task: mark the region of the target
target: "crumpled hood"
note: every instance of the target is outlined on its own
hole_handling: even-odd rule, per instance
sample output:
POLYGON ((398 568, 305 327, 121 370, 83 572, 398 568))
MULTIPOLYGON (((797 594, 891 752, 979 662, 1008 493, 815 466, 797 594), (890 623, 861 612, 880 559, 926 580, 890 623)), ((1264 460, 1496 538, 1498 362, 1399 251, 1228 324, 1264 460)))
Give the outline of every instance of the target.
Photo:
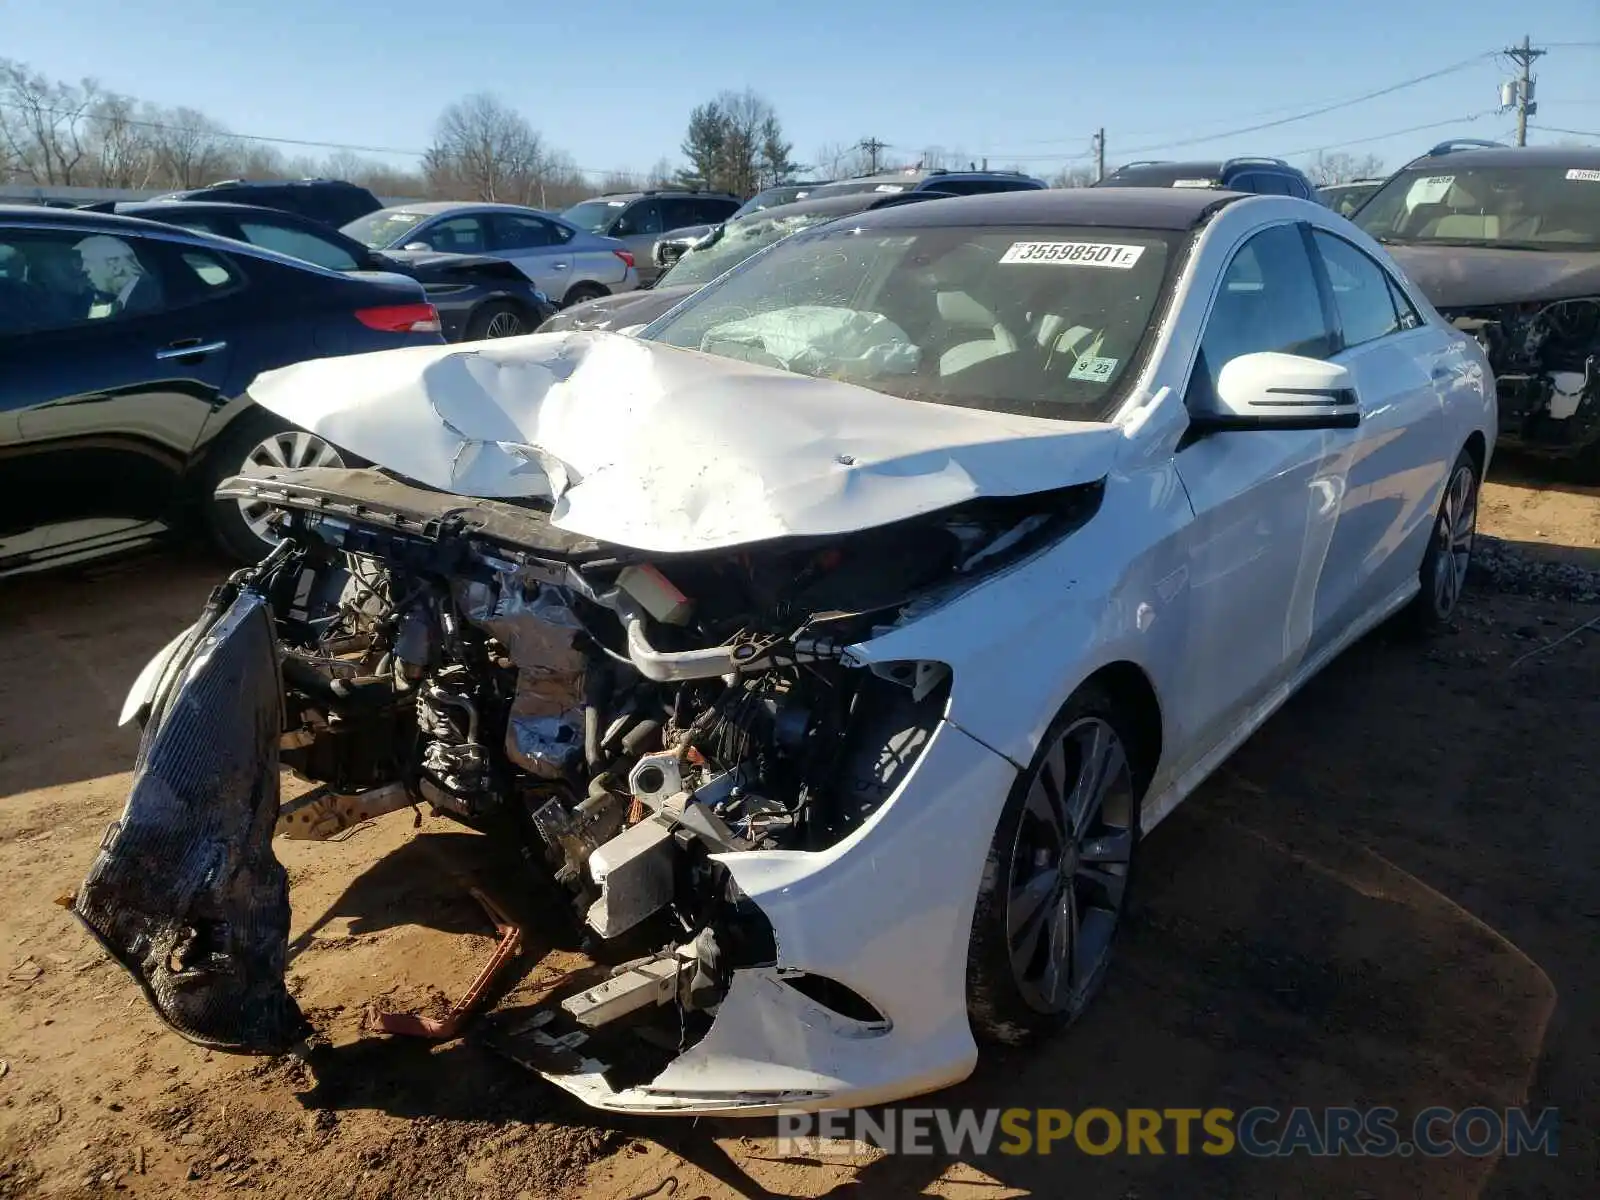
POLYGON ((354 453, 426 486, 482 498, 550 498, 554 526, 598 540, 655 553, 704 551, 787 536, 824 536, 879 526, 981 497, 1025 495, 1097 480, 1109 472, 1121 434, 1113 425, 1032 418, 900 399, 859 387, 600 332, 572 332, 313 360, 259 375, 248 393, 262 407, 354 453))
POLYGON ((1386 248, 1437 309, 1448 310, 1533 301, 1550 301, 1600 295, 1600 252, 1498 250, 1490 248, 1392 245, 1386 248))

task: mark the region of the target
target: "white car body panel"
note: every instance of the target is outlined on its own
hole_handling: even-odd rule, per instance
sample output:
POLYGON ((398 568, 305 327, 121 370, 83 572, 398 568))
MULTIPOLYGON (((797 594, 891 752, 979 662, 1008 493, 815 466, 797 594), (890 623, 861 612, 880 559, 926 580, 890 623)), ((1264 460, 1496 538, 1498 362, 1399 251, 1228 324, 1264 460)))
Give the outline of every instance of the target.
POLYGON ((1106 472, 1119 437, 1109 425, 1058 421, 913 402, 845 383, 814 379, 604 332, 587 330, 311 361, 259 375, 248 393, 260 406, 355 453, 432 487, 482 497, 552 498, 556 527, 623 546, 663 553, 703 551, 786 536, 835 534, 888 523, 979 497, 1022 495, 1094 480, 1106 472))
POLYGON ((625 1111, 756 1114, 884 1103, 961 1080, 977 1059, 964 1001, 968 938, 985 854, 1011 786, 1065 700, 1109 666, 1147 680, 1160 714, 1161 748, 1140 817, 1150 830, 1329 659, 1410 600, 1449 466, 1474 437, 1486 467, 1497 428, 1493 382, 1481 350, 1449 328, 1377 244, 1320 204, 1257 196, 1229 204, 1200 232, 1145 363, 1113 422, 1082 425, 935 406, 605 334, 562 334, 317 361, 261 376, 251 395, 272 412, 427 485, 477 496, 550 496, 557 527, 652 552, 710 550, 787 535, 847 533, 986 496, 1020 495, 1104 481, 1099 509, 1063 540, 847 649, 847 662, 933 661, 949 666, 954 680, 944 720, 896 792, 854 833, 822 852, 758 851, 717 856, 774 928, 777 967, 738 971, 707 1036, 648 1085, 614 1092, 595 1070, 548 1077, 593 1105, 625 1111), (1425 324, 1343 352, 1360 394, 1361 422, 1355 429, 1234 431, 1190 440, 1183 398, 1211 302, 1235 250, 1263 227, 1308 222, 1353 243, 1399 278, 1425 324), (853 1022, 812 1002, 780 980, 787 969, 839 980, 885 1013, 889 1027, 853 1022))

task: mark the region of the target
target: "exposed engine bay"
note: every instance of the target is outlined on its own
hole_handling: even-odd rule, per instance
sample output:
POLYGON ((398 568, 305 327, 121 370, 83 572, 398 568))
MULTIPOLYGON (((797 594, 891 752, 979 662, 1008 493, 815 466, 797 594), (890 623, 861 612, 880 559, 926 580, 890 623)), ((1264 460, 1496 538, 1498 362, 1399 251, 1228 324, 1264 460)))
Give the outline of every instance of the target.
MULTIPOLYGON (((593 1037, 635 1035, 660 1049, 656 1069, 704 1035, 739 970, 777 964, 772 928, 719 861, 751 850, 819 851, 867 823, 919 755, 945 710, 951 675, 937 662, 866 663, 850 650, 1053 545, 1095 511, 1100 484, 969 504, 840 537, 788 539, 705 553, 647 555, 556 530, 537 501, 473 499, 415 485, 382 470, 302 469, 225 481, 217 495, 267 503, 284 539, 264 562, 230 578, 170 657, 151 696, 132 793, 74 904, 80 919, 135 977, 163 1018, 190 1040, 234 1051, 282 1053, 309 1030, 283 981, 289 916, 287 879, 270 850, 272 836, 321 839, 366 819, 418 805, 519 844, 530 890, 565 912, 607 974, 560 997, 542 1037, 550 1071, 592 1069, 593 1037), (284 805, 278 798, 279 765, 317 786, 284 805)), ((871 1005, 816 976, 789 981, 819 1003, 870 1024, 871 1005)))
POLYGON ((1497 382, 1501 435, 1512 444, 1554 455, 1575 454, 1600 442, 1600 297, 1446 310, 1445 314, 1457 328, 1475 338, 1486 352, 1497 382))

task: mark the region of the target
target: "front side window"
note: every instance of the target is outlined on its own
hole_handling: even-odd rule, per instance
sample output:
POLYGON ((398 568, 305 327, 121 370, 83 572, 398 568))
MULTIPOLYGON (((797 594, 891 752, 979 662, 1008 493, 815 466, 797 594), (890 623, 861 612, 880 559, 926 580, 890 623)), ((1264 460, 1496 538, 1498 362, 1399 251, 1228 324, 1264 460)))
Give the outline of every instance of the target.
POLYGON ((168 305, 167 290, 152 247, 140 239, 104 233, 85 234, 80 231, 42 232, 0 229, 0 334, 13 334, 115 321, 159 311, 168 305))
POLYGON ((487 240, 483 220, 475 215, 441 219, 407 238, 405 244, 420 241, 436 251, 447 253, 480 254, 487 250, 487 240))
POLYGON ((658 234, 663 231, 662 213, 659 206, 654 200, 644 200, 629 206, 612 229, 612 236, 621 237, 658 234))
POLYGON ((1382 186, 1351 219, 1378 241, 1394 244, 1431 244, 1504 248, 1600 251, 1600 170, 1538 166, 1470 166, 1471 152, 1459 164, 1449 165, 1447 160, 1423 170, 1402 171, 1382 186))
POLYGON ((1316 278, 1299 225, 1280 225, 1255 234, 1238 249, 1225 272, 1202 333, 1200 355, 1190 384, 1189 403, 1205 411, 1215 406, 1215 385, 1223 367, 1235 357, 1257 352, 1277 352, 1322 359, 1331 354, 1334 340, 1323 310, 1316 278))
POLYGON ((1105 420, 1116 410, 1146 343, 1181 235, 1143 230, 1066 227, 873 229, 842 221, 786 238, 642 331, 651 340, 799 374, 844 381, 907 399, 1061 419, 1105 420))
POLYGON ((1342 327, 1343 341, 1347 347, 1361 345, 1399 331, 1402 327, 1386 272, 1369 257, 1350 243, 1318 229, 1313 236, 1322 258, 1342 327))
POLYGON ((325 238, 291 227, 241 218, 239 224, 240 230, 247 242, 337 271, 358 270, 359 264, 350 252, 343 247, 325 238))

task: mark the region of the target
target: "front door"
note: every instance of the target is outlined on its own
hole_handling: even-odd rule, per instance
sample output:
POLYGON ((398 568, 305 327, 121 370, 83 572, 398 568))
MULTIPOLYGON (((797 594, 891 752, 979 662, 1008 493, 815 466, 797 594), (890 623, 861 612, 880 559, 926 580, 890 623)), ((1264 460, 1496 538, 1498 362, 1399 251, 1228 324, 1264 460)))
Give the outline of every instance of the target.
MULTIPOLYGON (((1358 430, 1245 430, 1207 433, 1178 450, 1175 463, 1195 513, 1187 555, 1193 637, 1180 668, 1192 759, 1176 767, 1180 773, 1237 727, 1298 668, 1315 634, 1319 590, 1324 586, 1350 466, 1362 433, 1358 430)), ((1188 390, 1191 407, 1210 408, 1209 396, 1226 361, 1247 353, 1275 351, 1325 359, 1335 345, 1302 227, 1288 222, 1256 233, 1236 248, 1208 314, 1188 390)))
POLYGON ((231 352, 210 293, 227 294, 241 281, 221 259, 207 252, 156 239, 84 230, 0 227, 6 272, 0 282, 0 463, 0 573, 142 540, 170 525, 199 432, 219 402, 231 352))

